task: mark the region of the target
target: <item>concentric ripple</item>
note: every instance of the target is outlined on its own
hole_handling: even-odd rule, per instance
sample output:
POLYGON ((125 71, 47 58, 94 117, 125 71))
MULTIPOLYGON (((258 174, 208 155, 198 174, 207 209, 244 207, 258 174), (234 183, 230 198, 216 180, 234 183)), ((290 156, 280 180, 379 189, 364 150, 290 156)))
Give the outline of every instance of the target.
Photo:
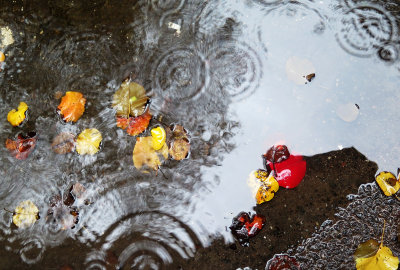
POLYGON ((394 41, 397 37, 398 32, 396 24, 393 20, 391 15, 381 8, 372 6, 361 5, 350 8, 348 11, 347 10, 341 20, 341 26, 336 36, 337 39, 341 47, 350 54, 361 57, 367 57, 372 55, 382 48, 385 44, 389 44, 394 41))
POLYGON ((235 101, 239 100, 251 95, 256 89, 259 83, 259 81, 262 75, 262 65, 258 55, 251 47, 246 44, 241 43, 234 44, 228 43, 224 45, 216 47, 210 50, 210 54, 207 56, 210 66, 210 70, 212 70, 211 78, 213 83, 216 83, 219 88, 223 91, 225 95, 231 98, 235 101))
POLYGON ((159 61, 156 64, 153 74, 155 83, 154 88, 159 94, 165 98, 182 101, 183 100, 188 100, 197 98, 207 86, 208 77, 207 67, 205 61, 198 53, 191 49, 187 48, 178 48, 169 51, 160 57, 159 61))
POLYGON ((42 257, 45 251, 45 246, 41 238, 37 238, 34 236, 31 238, 29 238, 25 240, 20 243, 24 246, 20 249, 19 253, 22 260, 24 262, 28 264, 34 264, 41 260, 42 257))
POLYGON ((86 266, 90 269, 101 269, 102 266, 112 264, 119 269, 168 269, 168 265, 172 264, 175 258, 186 259, 193 256, 196 248, 201 245, 196 236, 189 227, 175 217, 164 213, 152 211, 153 212, 144 212, 127 215, 109 227, 104 234, 96 239, 95 248, 86 258, 86 266))

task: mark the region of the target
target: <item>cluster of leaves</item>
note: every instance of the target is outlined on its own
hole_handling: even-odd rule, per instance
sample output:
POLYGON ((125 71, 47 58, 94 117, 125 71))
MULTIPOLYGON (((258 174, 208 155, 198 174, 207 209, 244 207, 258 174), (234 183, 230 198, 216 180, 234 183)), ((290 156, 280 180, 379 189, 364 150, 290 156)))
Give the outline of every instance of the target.
POLYGON ((250 213, 242 212, 237 215, 237 216, 233 218, 231 226, 229 227, 233 235, 238 239, 239 243, 243 246, 249 246, 249 239, 253 237, 258 234, 265 224, 266 220, 264 216, 256 214, 250 215, 250 213))

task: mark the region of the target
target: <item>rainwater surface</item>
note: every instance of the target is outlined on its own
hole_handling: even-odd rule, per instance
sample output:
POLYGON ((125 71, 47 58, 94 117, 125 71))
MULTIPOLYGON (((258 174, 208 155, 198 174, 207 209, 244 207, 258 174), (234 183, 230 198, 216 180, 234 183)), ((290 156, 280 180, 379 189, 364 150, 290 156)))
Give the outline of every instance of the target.
MULTIPOLYGON (((0 206, 13 210, 20 201, 30 200, 38 206, 41 218, 31 227, 19 230, 12 223, 12 215, 5 211, 0 212, 0 255, 7 269, 58 269, 67 263, 79 269, 146 269, 168 269, 174 261, 193 257, 197 249, 208 245, 217 237, 222 237, 227 243, 235 241, 228 228, 233 217, 241 211, 252 211, 255 201, 246 182, 249 173, 263 166, 261 156, 271 146, 278 143, 287 145, 291 152, 308 156, 353 146, 369 159, 377 162, 380 170, 396 171, 400 163, 399 122, 400 79, 399 40, 400 2, 394 1, 323 0, 319 1, 259 0, 173 0, 114 1, 110 0, 76 1, 9 1, 0 6, 0 47, 7 57, 0 71, 0 141, 15 137, 19 132, 36 131, 38 140, 35 149, 26 160, 16 160, 3 146, 0 151, 0 206), (191 147, 190 155, 182 161, 167 160, 158 172, 143 173, 134 168, 132 154, 136 139, 116 126, 115 113, 111 105, 113 95, 126 77, 144 86, 151 98, 150 109, 155 118, 168 125, 180 124, 189 132, 191 147), (80 208, 79 221, 73 229, 62 230, 58 221, 47 217, 51 196, 65 193, 77 181, 86 188, 90 203, 80 208), (100 152, 93 156, 81 156, 76 153, 58 155, 50 149, 54 137, 61 132, 79 133, 86 128, 95 128, 102 132, 103 140, 100 152), (65 123, 57 113, 58 92, 79 91, 87 98, 85 113, 75 124, 65 123), (29 104, 28 119, 21 127, 12 127, 6 120, 7 112, 17 107, 21 100, 29 104), (315 78, 309 82, 303 77, 315 72, 315 78)), ((377 186, 363 187, 353 203, 360 205, 377 186)), ((324 241, 320 235, 304 246, 324 241)), ((150 127, 160 124, 155 120, 151 120, 150 127)))

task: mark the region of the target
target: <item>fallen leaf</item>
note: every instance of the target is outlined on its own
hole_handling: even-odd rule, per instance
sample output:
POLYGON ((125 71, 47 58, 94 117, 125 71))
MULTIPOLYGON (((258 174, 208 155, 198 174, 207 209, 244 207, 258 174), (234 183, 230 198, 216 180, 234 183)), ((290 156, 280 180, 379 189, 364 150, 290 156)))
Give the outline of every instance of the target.
POLYGON ((160 127, 158 127, 151 129, 152 142, 154 150, 159 150, 164 146, 166 139, 166 133, 164 129, 165 128, 163 128, 159 126, 160 127))
POLYGON ((5 61, 5 57, 4 53, 0 51, 0 62, 4 62, 5 61))
POLYGON ((264 216, 255 214, 250 217, 249 213, 241 212, 237 216, 233 218, 231 226, 229 227, 233 235, 238 239, 239 243, 243 246, 249 246, 249 239, 254 236, 258 234, 265 224, 266 220, 264 216))
POLYGON ((78 182, 79 183, 76 183, 70 187, 69 191, 64 199, 64 204, 68 206, 72 206, 74 203, 76 206, 80 206, 84 204, 86 205, 90 203, 87 199, 87 194, 86 190, 84 186, 78 182))
POLYGON ((75 141, 76 139, 74 134, 68 133, 61 133, 55 137, 52 144, 52 148, 55 153, 60 154, 65 154, 71 152, 75 149, 75 141))
POLYGON ((16 208, 13 214, 13 222, 17 227, 21 228, 25 228, 30 226, 35 223, 38 218, 39 220, 39 214, 38 216, 39 211, 37 207, 34 203, 29 200, 25 201, 22 201, 16 208))
POLYGON ((390 196, 396 193, 400 188, 400 182, 398 178, 393 174, 390 172, 384 171, 379 173, 376 177, 376 181, 386 196, 390 196))
POLYGON ((130 117, 138 117, 144 113, 149 99, 146 95, 146 91, 142 86, 137 83, 126 80, 121 85, 119 89, 114 93, 112 105, 116 112, 117 117, 122 117, 127 119, 130 117))
POLYGON ((5 146, 16 159, 22 160, 26 159, 29 155, 34 149, 36 144, 36 140, 37 140, 35 132, 31 132, 26 135, 19 133, 16 140, 7 139, 5 143, 5 146))
POLYGON ((59 195, 55 195, 57 196, 53 196, 50 200, 50 208, 48 212, 48 218, 51 217, 52 219, 51 221, 59 225, 61 230, 72 229, 77 224, 79 216, 79 212, 78 212, 77 208, 67 205, 64 203, 62 197, 59 195))
POLYGON ((80 133, 76 141, 76 151, 81 155, 90 154, 88 155, 93 155, 97 153, 100 150, 99 147, 102 140, 102 136, 99 130, 93 128, 91 129, 86 129, 80 133))
POLYGON ((58 107, 58 109, 60 113, 63 117, 64 121, 69 122, 75 122, 82 116, 85 109, 85 106, 86 100, 80 92, 78 92, 68 91, 62 98, 60 103, 58 107))
POLYGON ((190 149, 190 143, 187 132, 182 125, 174 125, 173 129, 172 130, 172 135, 169 141, 169 153, 173 159, 177 160, 181 160, 187 157, 189 153, 190 149))
POLYGON ((135 167, 140 170, 144 166, 148 167, 154 170, 158 170, 158 169, 161 164, 160 157, 167 159, 168 157, 168 149, 165 143, 160 150, 155 150, 153 147, 153 138, 150 136, 146 137, 137 137, 136 142, 133 152, 133 162, 135 167))
POLYGON ((263 157, 264 159, 269 161, 273 163, 278 163, 285 160, 289 158, 290 154, 288 149, 286 145, 274 145, 269 149, 263 157))
POLYGON ((127 133, 132 136, 134 136, 138 135, 146 130, 152 117, 150 113, 147 110, 145 113, 137 117, 132 117, 126 118, 117 116, 117 126, 123 129, 127 129, 127 133))
POLYGON ((295 258, 286 254, 276 254, 268 261, 266 265, 265 270, 301 270, 300 265, 295 258))
POLYGON ((387 247, 380 244, 375 240, 371 239, 359 245, 354 255, 354 258, 356 262, 356 266, 357 270, 398 270, 399 261, 398 257, 392 255, 392 251, 387 247))
MULTIPOLYGON (((282 151, 271 151, 275 153, 271 159, 268 154, 271 150, 271 149, 268 150, 266 155, 263 155, 264 161, 264 165, 267 171, 271 171, 271 173, 279 183, 279 186, 286 188, 293 188, 297 186, 301 182, 305 175, 306 169, 306 162, 302 155, 291 155, 288 150, 286 146, 282 147, 278 146, 280 150, 281 149, 287 149, 282 151), (270 160, 276 160, 280 162, 274 162, 270 160), (290 155, 287 157, 288 153, 290 155)), ((275 145, 271 148, 278 148, 275 145)))
POLYGON ((10 122, 10 124, 14 126, 18 126, 25 120, 26 116, 26 112, 28 109, 28 105, 24 102, 20 102, 17 110, 13 109, 8 113, 7 118, 8 122, 10 122))
POLYGON ((262 170, 258 170, 250 173, 249 178, 248 176, 247 182, 252 191, 253 195, 256 199, 257 204, 261 204, 268 201, 272 200, 272 199, 279 188, 279 185, 275 178, 266 171, 262 170))

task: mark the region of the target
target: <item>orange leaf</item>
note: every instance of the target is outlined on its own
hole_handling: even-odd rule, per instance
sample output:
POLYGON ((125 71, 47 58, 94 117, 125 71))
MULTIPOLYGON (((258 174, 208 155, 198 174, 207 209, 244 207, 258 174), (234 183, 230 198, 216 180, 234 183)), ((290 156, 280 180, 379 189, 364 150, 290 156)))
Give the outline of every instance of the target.
POLYGON ((127 133, 132 136, 135 136, 141 133, 146 130, 152 117, 152 116, 147 110, 145 113, 137 117, 132 117, 126 118, 117 116, 117 126, 123 129, 127 129, 127 133))
POLYGON ((35 147, 36 143, 36 133, 34 132, 30 132, 27 136, 20 134, 18 135, 16 140, 7 139, 5 143, 6 148, 10 151, 13 156, 17 159, 23 160, 27 158, 30 153, 32 152, 35 147))
POLYGON ((82 115, 85 109, 84 107, 85 105, 86 100, 80 92, 75 92, 69 91, 67 92, 66 92, 65 96, 62 97, 60 105, 59 104, 58 109, 63 117, 64 121, 69 122, 71 121, 76 122, 82 115))

